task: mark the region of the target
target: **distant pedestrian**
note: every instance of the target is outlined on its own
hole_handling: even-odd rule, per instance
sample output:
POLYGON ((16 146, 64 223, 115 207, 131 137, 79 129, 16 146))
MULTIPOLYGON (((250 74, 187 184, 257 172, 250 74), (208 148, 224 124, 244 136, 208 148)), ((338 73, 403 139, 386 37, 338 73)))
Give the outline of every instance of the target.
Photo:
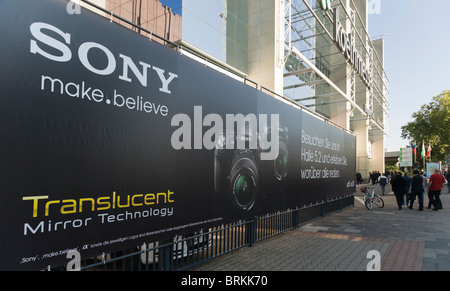
POLYGON ((411 184, 412 180, 411 177, 408 176, 408 172, 406 170, 403 178, 405 181, 405 189, 404 194, 403 205, 408 205, 409 203, 409 197, 411 184))
POLYGON ((358 172, 356 173, 357 185, 362 184, 363 184, 363 180, 362 176, 360 172, 358 172))
POLYGON ((385 194, 385 187, 388 183, 388 179, 384 173, 378 178, 378 181, 381 187, 383 197, 385 194))
POLYGON ((450 169, 449 169, 446 174, 447 186, 449 193, 450 191, 450 169))
POLYGON ((424 191, 423 184, 423 180, 419 173, 420 172, 416 170, 413 172, 415 176, 412 178, 411 187, 410 206, 408 208, 413 209, 413 205, 415 200, 416 195, 418 197, 419 205, 419 211, 423 211, 423 195, 424 191))
MULTIPOLYGON (((424 188, 423 196, 423 200, 425 201, 424 199, 426 190, 428 186, 428 180, 425 173, 423 172, 422 171, 421 176, 423 180, 423 190, 424 188)), ((431 208, 430 206, 429 208, 431 208)))
POLYGON ((377 180, 376 172, 374 171, 370 173, 370 178, 372 182, 372 185, 375 185, 377 180))
POLYGON ((396 172, 392 178, 392 189, 396 197, 397 203, 399 210, 402 210, 403 198, 406 183, 401 174, 396 172))
POLYGON ((439 211, 437 210, 442 209, 442 203, 440 197, 441 192, 442 188, 445 183, 445 180, 443 176, 439 174, 439 170, 435 168, 434 174, 432 174, 429 180, 429 189, 428 187, 429 192, 429 196, 432 196, 433 200, 433 210, 435 211, 439 211))

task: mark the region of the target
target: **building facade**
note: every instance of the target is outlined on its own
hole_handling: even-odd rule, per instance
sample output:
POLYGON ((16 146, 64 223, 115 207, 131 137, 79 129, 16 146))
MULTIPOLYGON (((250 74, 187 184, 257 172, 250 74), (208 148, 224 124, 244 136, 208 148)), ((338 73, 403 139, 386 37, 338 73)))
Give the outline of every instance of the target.
MULTIPOLYGON (((224 70, 233 77, 245 83, 248 79, 259 88, 290 99, 321 115, 331 122, 357 135, 357 170, 366 178, 371 171, 385 172, 385 160, 384 147, 387 134, 389 105, 388 96, 388 79, 384 67, 384 39, 373 40, 368 36, 370 0, 339 0, 332 1, 310 0, 188 0, 171 1, 173 7, 165 7, 157 0, 95 0, 96 4, 164 38, 176 43, 189 54, 217 69, 224 70)), ((138 28, 124 24, 134 30, 138 28)))

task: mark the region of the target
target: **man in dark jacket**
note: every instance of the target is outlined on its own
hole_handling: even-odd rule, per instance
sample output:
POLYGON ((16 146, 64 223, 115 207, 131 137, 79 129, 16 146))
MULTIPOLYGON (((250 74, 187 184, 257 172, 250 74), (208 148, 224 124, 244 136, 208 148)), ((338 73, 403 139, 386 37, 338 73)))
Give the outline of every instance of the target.
POLYGON ((403 197, 404 193, 406 184, 405 180, 402 177, 401 173, 397 173, 397 171, 392 179, 392 189, 396 197, 397 203, 400 211, 401 209, 402 211, 403 197))
POLYGON ((412 194, 410 198, 410 204, 409 208, 413 210, 413 206, 415 199, 415 197, 418 196, 419 204, 419 211, 423 211, 423 190, 424 192, 423 183, 423 178, 419 175, 419 171, 416 170, 413 172, 415 176, 412 179, 411 186, 411 190, 412 194))
POLYGON ((404 205, 408 206, 409 204, 410 191, 412 179, 408 176, 408 172, 406 170, 403 176, 404 181, 405 179, 405 186, 403 204, 404 205))

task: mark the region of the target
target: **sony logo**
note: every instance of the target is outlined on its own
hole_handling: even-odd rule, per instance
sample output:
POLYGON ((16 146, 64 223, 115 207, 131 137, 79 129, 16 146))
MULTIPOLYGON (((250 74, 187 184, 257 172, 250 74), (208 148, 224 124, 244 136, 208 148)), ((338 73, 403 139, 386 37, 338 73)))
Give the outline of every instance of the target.
MULTIPOLYGON (((159 82, 159 91, 168 94, 173 93, 170 89, 171 83, 178 78, 178 75, 171 72, 167 72, 163 69, 151 65, 141 61, 136 65, 132 58, 123 54, 119 54, 118 58, 106 47, 101 44, 94 42, 85 42, 80 45, 77 51, 79 62, 88 70, 93 73, 104 76, 113 74, 116 70, 118 61, 122 63, 119 79, 128 82, 133 82, 132 77, 138 80, 143 87, 148 87, 149 71, 159 82), (106 57, 107 61, 106 67, 99 68, 98 65, 94 66, 89 58, 89 53, 93 48, 100 52, 106 57)), ((67 33, 52 25, 41 22, 36 22, 30 25, 30 29, 32 36, 36 39, 31 39, 30 44, 30 53, 34 54, 38 54, 50 60, 63 63, 72 60, 73 54, 71 47, 71 34, 67 33)))

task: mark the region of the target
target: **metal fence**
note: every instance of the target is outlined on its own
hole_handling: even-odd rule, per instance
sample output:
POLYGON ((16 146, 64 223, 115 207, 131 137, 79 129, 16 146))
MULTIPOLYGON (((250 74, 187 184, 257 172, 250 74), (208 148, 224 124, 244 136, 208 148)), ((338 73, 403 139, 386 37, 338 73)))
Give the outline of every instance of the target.
MULTIPOLYGON (((294 229, 310 221, 350 206, 354 206, 354 195, 298 208, 274 213, 248 220, 218 226, 189 235, 177 236, 169 241, 157 242, 141 245, 134 248, 108 254, 104 253, 96 257, 82 261, 79 270, 84 271, 179 271, 186 270, 214 259, 246 247, 251 247, 256 243, 294 229)), ((67 265, 50 269, 63 271, 67 269, 67 265)))

